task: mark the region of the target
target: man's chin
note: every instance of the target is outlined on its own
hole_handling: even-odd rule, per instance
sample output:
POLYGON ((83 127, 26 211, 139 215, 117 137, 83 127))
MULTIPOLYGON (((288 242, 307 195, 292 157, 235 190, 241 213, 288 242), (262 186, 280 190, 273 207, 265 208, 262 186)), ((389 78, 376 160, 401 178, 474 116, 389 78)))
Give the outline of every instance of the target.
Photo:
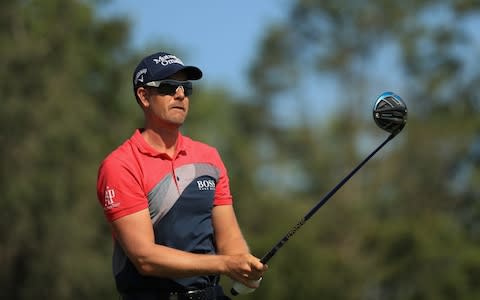
POLYGON ((183 119, 179 120, 169 120, 168 124, 172 127, 175 128, 179 128, 183 125, 185 120, 183 119))

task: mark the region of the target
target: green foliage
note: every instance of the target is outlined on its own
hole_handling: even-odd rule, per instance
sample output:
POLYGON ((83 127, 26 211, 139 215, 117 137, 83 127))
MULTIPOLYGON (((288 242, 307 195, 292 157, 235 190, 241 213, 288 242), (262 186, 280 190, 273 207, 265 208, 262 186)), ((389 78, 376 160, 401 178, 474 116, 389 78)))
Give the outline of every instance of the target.
MULTIPOLYGON (((262 256, 329 190, 385 138, 362 108, 374 94, 391 87, 392 78, 411 110, 406 128, 357 174, 275 256, 259 290, 241 299, 479 299, 478 279, 480 275, 479 198, 479 71, 472 67, 478 52, 478 36, 473 37, 479 6, 471 1, 307 1, 291 1, 288 19, 269 28, 250 73, 253 93, 248 99, 239 99, 225 89, 199 85, 191 101, 189 120, 183 129, 185 134, 217 146, 228 168, 238 217, 254 254, 262 256), (338 113, 318 123, 302 117, 313 104, 300 87, 327 77, 343 89, 334 97, 338 113), (301 116, 296 123, 280 119, 277 114, 282 99, 293 96, 295 104, 287 116, 301 116), (379 55, 393 68, 376 68, 379 55)), ((95 196, 96 171, 102 158, 140 126, 141 114, 131 92, 130 73, 141 54, 131 53, 127 47, 129 25, 121 18, 102 19, 95 15, 94 1, 3 1, 0 5, 0 53, 4 63, 0 67, 2 106, 0 113, 0 187, 3 196, 0 217, 0 286, 2 299, 115 299, 116 293, 110 269, 111 234, 95 196)))
MULTIPOLYGON (((343 90, 335 96, 340 112, 319 130, 306 122, 286 128, 267 128, 276 135, 267 135, 279 163, 288 165, 289 161, 301 166, 302 192, 291 190, 296 200, 287 202, 286 212, 299 202, 305 203, 314 195, 320 196, 331 188, 382 140, 378 132, 360 109, 372 95, 391 85, 389 78, 394 78, 410 109, 409 121, 404 131, 392 142, 335 196, 336 206, 327 205, 314 217, 326 220, 322 227, 308 225, 278 254, 294 262, 274 261, 259 291, 263 299, 272 294, 277 299, 309 298, 358 299, 473 299, 479 292, 472 276, 478 269, 479 248, 477 227, 478 207, 474 200, 480 191, 475 181, 478 177, 478 89, 479 72, 469 67, 478 48, 478 37, 471 22, 479 15, 478 5, 470 2, 440 1, 405 1, 396 3, 380 1, 293 1, 288 21, 270 31, 260 48, 258 59, 251 69, 251 75, 268 115, 281 103, 278 99, 294 95, 297 113, 302 113, 303 105, 312 105, 293 92, 301 86, 323 78, 332 78, 343 90), (311 236, 317 231, 344 238, 317 241, 311 236), (393 67, 375 70, 377 57, 382 57, 384 64, 393 67), (283 289, 276 283, 268 283, 270 276, 288 286, 283 289), (297 252, 297 241, 310 246, 297 252), (310 283, 303 286, 297 283, 300 278, 310 283), (325 260, 324 264, 318 263, 320 252, 325 260), (327 266, 339 264, 335 271, 327 266), (390 49, 390 56, 385 55, 385 49, 390 49), (345 211, 353 212, 346 219, 345 211), (344 282, 343 291, 338 282, 344 282)), ((274 207, 275 214, 282 208, 274 207)), ((295 182, 293 174, 288 180, 295 182)))
POLYGON ((1 136, 1 188, 3 196, 0 223, 0 264, 0 288, 4 299, 27 299, 38 298, 63 299, 86 298, 95 299, 112 298, 113 292, 110 270, 110 235, 95 199, 96 170, 101 158, 112 145, 112 140, 118 141, 126 127, 115 115, 127 109, 120 99, 117 86, 125 77, 123 69, 124 62, 117 58, 124 52, 128 26, 121 20, 97 21, 92 9, 78 1, 52 1, 13 1, 1 4, 3 26, 0 30, 1 50, 3 61, 0 71, 3 108, 0 112, 1 136))

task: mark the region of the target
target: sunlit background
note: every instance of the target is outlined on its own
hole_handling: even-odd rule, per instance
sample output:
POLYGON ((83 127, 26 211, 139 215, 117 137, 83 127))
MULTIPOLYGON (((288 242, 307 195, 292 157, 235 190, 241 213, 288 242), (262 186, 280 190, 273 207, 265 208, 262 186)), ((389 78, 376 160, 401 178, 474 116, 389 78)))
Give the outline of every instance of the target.
MULTIPOLYGON (((377 96, 387 90, 401 95, 410 110, 406 128, 353 177, 274 257, 259 289, 238 299, 286 299, 424 300, 480 299, 480 62, 480 2, 445 0, 389 1, 378 0, 338 1, 279 0, 252 1, 180 1, 34 0, 1 2, 0 53, 1 134, 0 299, 118 299, 111 270, 112 236, 95 193, 97 169, 103 158, 142 125, 142 114, 132 94, 131 75, 140 58, 161 49, 179 55, 185 63, 201 67, 205 77, 194 85, 190 114, 182 132, 218 148, 228 169, 240 225, 254 254, 261 257, 328 191, 388 136, 372 121, 372 107, 377 96)), ((221 280, 228 291, 231 281, 226 277, 221 280)))

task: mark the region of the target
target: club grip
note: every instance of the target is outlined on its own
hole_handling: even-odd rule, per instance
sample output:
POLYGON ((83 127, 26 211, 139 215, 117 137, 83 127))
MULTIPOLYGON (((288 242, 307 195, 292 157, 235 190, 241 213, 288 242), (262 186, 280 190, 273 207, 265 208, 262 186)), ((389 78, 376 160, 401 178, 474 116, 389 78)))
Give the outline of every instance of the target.
MULTIPOLYGON (((239 282, 235 281, 230 291, 233 296, 236 296, 240 294, 248 294, 254 291, 255 291, 256 288, 251 288, 246 286, 239 282)), ((257 283, 257 286, 259 286, 260 282, 263 279, 261 278, 256 281, 253 281, 257 283)))

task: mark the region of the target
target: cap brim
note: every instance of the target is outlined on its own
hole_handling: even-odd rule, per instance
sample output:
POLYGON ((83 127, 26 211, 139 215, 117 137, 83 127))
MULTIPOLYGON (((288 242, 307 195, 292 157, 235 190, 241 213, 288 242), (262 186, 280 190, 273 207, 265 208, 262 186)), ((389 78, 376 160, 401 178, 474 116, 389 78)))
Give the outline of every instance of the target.
POLYGON ((181 72, 180 71, 184 72, 187 76, 187 80, 197 80, 201 79, 203 75, 202 71, 198 68, 194 66, 185 66, 175 73, 181 72))
POLYGON ((194 66, 185 66, 178 64, 171 64, 166 68, 162 69, 160 73, 154 74, 151 75, 150 80, 151 81, 159 80, 163 80, 168 78, 180 72, 182 72, 187 76, 187 80, 197 80, 201 78, 202 78, 202 71, 198 68, 194 66))

